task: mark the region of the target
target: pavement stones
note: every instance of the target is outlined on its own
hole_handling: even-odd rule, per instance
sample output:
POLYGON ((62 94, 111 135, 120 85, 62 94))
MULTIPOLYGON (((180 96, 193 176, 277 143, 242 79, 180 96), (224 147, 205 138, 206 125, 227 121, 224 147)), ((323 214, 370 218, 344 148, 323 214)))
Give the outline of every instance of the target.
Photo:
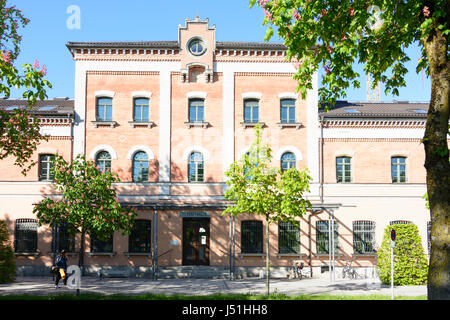
MULTIPOLYGON (((244 294, 265 294, 265 279, 251 278, 231 281, 220 279, 168 279, 154 280, 142 278, 107 278, 83 277, 81 281, 81 293, 97 293, 105 295, 115 294, 138 295, 149 293, 171 295, 175 294, 200 296, 220 293, 225 294, 237 293, 244 294)), ((369 295, 373 294, 391 296, 391 286, 381 284, 380 280, 368 279, 360 279, 354 280, 338 279, 333 283, 323 278, 311 279, 271 279, 270 286, 270 291, 289 295, 316 294, 351 295, 369 295)), ((20 295, 24 294, 39 295, 52 295, 56 293, 75 293, 75 290, 63 286, 61 281, 61 288, 55 290, 51 276, 47 277, 19 277, 12 283, 0 285, 0 295, 20 295)), ((427 286, 396 286, 394 290, 394 296, 427 296, 427 286)))

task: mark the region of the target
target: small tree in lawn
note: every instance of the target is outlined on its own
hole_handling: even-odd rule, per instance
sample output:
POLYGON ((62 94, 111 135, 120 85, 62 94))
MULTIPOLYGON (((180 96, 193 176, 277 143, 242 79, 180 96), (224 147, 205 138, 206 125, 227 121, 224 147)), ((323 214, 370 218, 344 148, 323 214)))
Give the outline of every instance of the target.
POLYGON ((61 156, 56 155, 53 168, 55 188, 63 196, 59 199, 47 197, 34 206, 33 212, 37 215, 40 224, 59 225, 62 221, 66 222, 70 233, 81 232, 81 239, 79 255, 79 267, 84 267, 85 234, 95 235, 99 240, 107 240, 113 232, 120 229, 124 233, 129 233, 137 214, 132 210, 122 207, 118 200, 116 192, 112 184, 120 181, 117 174, 109 171, 103 172, 96 167, 94 161, 86 161, 84 155, 78 155, 70 165, 61 156))
POLYGON ((0 220, 0 284, 3 283, 11 282, 15 280, 16 266, 14 254, 12 247, 9 240, 9 235, 6 222, 4 220, 0 220))
POLYGON ((309 201, 303 198, 305 192, 309 192, 309 183, 311 179, 306 168, 300 171, 294 168, 281 172, 279 168, 270 167, 271 159, 271 148, 262 142, 262 130, 259 124, 256 128, 255 140, 247 154, 238 162, 234 162, 226 172, 228 189, 225 193, 225 198, 234 202, 233 206, 227 207, 223 214, 237 215, 241 213, 246 213, 263 216, 266 222, 265 231, 266 263, 266 293, 270 294, 269 281, 270 270, 269 263, 269 225, 274 222, 289 222, 298 227, 298 222, 295 218, 303 216, 311 205, 309 201))

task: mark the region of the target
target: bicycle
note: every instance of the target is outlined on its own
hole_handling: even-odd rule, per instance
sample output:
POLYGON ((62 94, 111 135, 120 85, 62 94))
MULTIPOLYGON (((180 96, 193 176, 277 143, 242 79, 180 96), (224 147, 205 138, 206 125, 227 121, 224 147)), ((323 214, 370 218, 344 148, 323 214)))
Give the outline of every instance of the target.
POLYGON ((353 260, 347 260, 342 272, 342 274, 343 280, 346 276, 350 279, 354 279, 358 277, 357 270, 356 272, 355 268, 351 267, 353 260))

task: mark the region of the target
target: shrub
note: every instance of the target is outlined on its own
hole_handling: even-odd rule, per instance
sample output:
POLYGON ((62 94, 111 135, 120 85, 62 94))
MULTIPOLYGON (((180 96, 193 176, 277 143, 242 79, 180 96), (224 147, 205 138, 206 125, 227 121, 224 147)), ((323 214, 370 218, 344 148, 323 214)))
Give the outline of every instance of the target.
POLYGON ((385 284, 391 284, 391 250, 390 246, 391 242, 390 232, 393 228, 396 233, 396 238, 394 252, 394 285, 422 285, 427 283, 428 263, 419 234, 417 226, 413 224, 397 224, 386 226, 382 244, 377 253, 378 264, 377 269, 380 279, 385 284))
POLYGON ((15 280, 16 267, 14 255, 13 250, 9 242, 9 235, 6 223, 5 221, 0 220, 0 283, 4 283, 11 282, 15 280))

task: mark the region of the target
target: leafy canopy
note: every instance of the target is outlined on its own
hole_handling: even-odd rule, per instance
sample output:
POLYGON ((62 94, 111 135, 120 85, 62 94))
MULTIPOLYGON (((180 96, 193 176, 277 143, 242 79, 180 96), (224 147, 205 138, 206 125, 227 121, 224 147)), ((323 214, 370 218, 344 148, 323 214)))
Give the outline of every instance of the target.
POLYGON ((309 192, 309 183, 312 179, 308 174, 307 169, 299 170, 292 168, 283 172, 279 169, 270 166, 272 160, 270 147, 262 142, 262 128, 258 125, 255 132, 255 139, 247 154, 238 162, 234 162, 224 174, 229 178, 226 182, 229 187, 225 193, 225 198, 235 202, 232 206, 227 207, 222 214, 228 214, 237 215, 241 213, 247 213, 264 216, 269 223, 284 221, 296 224, 295 218, 305 214, 307 208, 311 207, 310 202, 304 198, 306 192, 309 192))
POLYGON ((24 17, 21 11, 14 6, 9 7, 6 0, 0 0, 0 95, 10 96, 10 88, 14 87, 19 88, 24 88, 23 97, 28 100, 28 107, 20 108, 13 110, 0 109, 0 160, 10 156, 15 157, 15 165, 22 167, 22 174, 25 174, 36 162, 29 159, 36 149, 36 145, 42 140, 48 140, 39 133, 39 119, 30 113, 30 106, 35 105, 38 98, 42 100, 46 98, 46 88, 52 87, 49 81, 44 78, 47 71, 45 65, 40 69, 37 59, 33 65, 24 63, 22 73, 14 66, 14 62, 17 58, 20 52, 20 45, 22 38, 19 32, 20 26, 24 27, 28 24, 30 20, 24 17))
POLYGON ((55 190, 61 194, 61 198, 47 197, 35 205, 33 211, 37 216, 40 224, 58 224, 62 221, 67 223, 72 232, 85 232, 96 235, 99 239, 106 240, 115 231, 121 229, 123 233, 127 233, 131 228, 137 213, 121 206, 114 188, 112 184, 120 181, 116 173, 100 171, 91 160, 87 162, 84 155, 78 155, 74 161, 70 164, 60 156, 55 157, 53 170, 54 176, 55 190))
POLYGON ((264 9, 263 25, 268 25, 265 40, 268 41, 272 36, 276 26, 279 37, 283 39, 287 48, 287 59, 293 62, 297 70, 294 77, 299 83, 299 90, 305 99, 307 90, 312 88, 312 76, 322 63, 324 67, 324 75, 319 93, 321 104, 333 105, 338 97, 345 96, 346 89, 351 85, 356 88, 360 88, 359 74, 352 69, 355 62, 365 64, 364 71, 373 78, 373 88, 379 81, 385 85, 385 92, 398 95, 398 88, 406 85, 405 76, 408 71, 404 64, 410 60, 405 51, 411 43, 418 42, 422 45, 422 56, 417 65, 417 73, 423 69, 429 74, 428 59, 421 41, 427 38, 437 27, 447 37, 449 30, 447 14, 445 10, 444 0, 430 1, 408 0, 376 0, 372 1, 360 0, 334 1, 312 0, 250 0, 251 8, 256 3, 264 9))

